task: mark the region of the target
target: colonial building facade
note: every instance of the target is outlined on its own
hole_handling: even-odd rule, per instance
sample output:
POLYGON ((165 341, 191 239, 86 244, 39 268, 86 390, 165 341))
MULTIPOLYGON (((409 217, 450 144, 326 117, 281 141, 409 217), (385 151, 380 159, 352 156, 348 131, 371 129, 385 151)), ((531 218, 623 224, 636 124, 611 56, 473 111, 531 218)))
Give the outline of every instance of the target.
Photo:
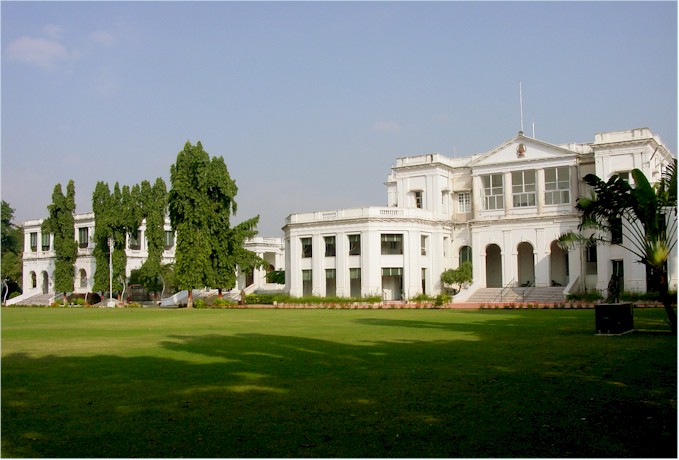
MULTIPOLYGON (((562 249, 556 244, 559 236, 578 227, 579 216, 573 205, 578 197, 590 193, 582 178, 591 172, 606 180, 615 173, 628 177, 631 170, 637 168, 643 171, 651 182, 657 181, 673 158, 661 140, 646 127, 625 131, 598 133, 592 143, 554 145, 520 134, 488 152, 463 158, 451 158, 435 153, 397 159, 387 179, 387 206, 323 211, 289 215, 285 221, 286 287, 291 295, 346 296, 356 297, 378 295, 387 300, 407 299, 419 294, 435 295, 442 291, 440 274, 468 259, 473 265, 473 283, 455 297, 455 301, 465 301, 479 288, 519 286, 562 287, 562 294, 596 289, 604 293, 613 273, 623 282, 623 290, 645 292, 648 287, 645 267, 620 245, 601 246, 587 250, 583 248, 562 249)), ((670 286, 677 289, 676 248, 669 264, 670 286)))
MULTIPOLYGON (((16 303, 34 296, 54 294, 54 283, 55 255, 52 235, 42 233, 41 227, 43 220, 33 220, 24 222, 23 285, 23 295, 8 302, 16 303)), ((74 292, 79 293, 93 292, 93 276, 97 266, 93 253, 95 243, 93 238, 95 222, 93 213, 75 215, 74 237, 78 245, 78 251, 74 273, 74 292)), ((251 292, 259 288, 271 288, 266 281, 266 271, 274 269, 283 269, 284 260, 284 245, 281 238, 268 238, 256 237, 246 242, 246 247, 265 260, 266 267, 255 270, 251 273, 239 275, 236 291, 247 289, 251 292)), ((126 248, 127 262, 126 273, 129 278, 132 271, 140 268, 148 256, 148 245, 145 237, 146 233, 145 221, 143 221, 136 235, 127 235, 126 248)), ((172 229, 168 219, 165 223, 165 244, 162 260, 163 264, 174 263, 176 234, 172 229)))
MULTIPOLYGON (((484 288, 533 287, 553 287, 562 297, 568 293, 597 290, 605 294, 610 279, 615 274, 626 291, 644 292, 652 288, 647 282, 646 269, 620 243, 588 249, 577 247, 565 250, 556 244, 560 234, 577 229, 580 217, 574 206, 577 197, 592 193, 581 179, 590 172, 606 180, 616 173, 631 180, 630 171, 638 167, 654 183, 674 159, 662 141, 646 127, 637 129, 596 134, 593 143, 554 145, 520 134, 489 151, 463 158, 450 158, 436 153, 398 158, 386 180, 387 206, 331 210, 288 215, 283 228, 284 238, 254 238, 245 245, 268 263, 266 269, 238 277, 237 291, 269 290, 265 277, 267 269, 285 270, 285 290, 293 296, 352 297, 380 296, 385 300, 409 299, 419 294, 435 295, 442 292, 440 273, 467 260, 473 263, 473 282, 454 297, 454 301, 462 303, 484 288)), ((14 303, 38 294, 53 294, 54 253, 51 235, 41 233, 42 219, 24 223, 23 295, 9 302, 14 303)), ((96 265, 93 255, 94 214, 76 214, 74 235, 79 247, 74 276, 75 292, 91 292, 96 265)), ((136 236, 127 235, 127 274, 141 266, 147 257, 144 222, 136 236)), ((165 249, 162 263, 174 262, 175 236, 167 220, 165 226, 165 249)), ((668 265, 670 288, 677 288, 677 254, 674 248, 668 265)), ((620 242, 628 237, 623 231, 620 242)))

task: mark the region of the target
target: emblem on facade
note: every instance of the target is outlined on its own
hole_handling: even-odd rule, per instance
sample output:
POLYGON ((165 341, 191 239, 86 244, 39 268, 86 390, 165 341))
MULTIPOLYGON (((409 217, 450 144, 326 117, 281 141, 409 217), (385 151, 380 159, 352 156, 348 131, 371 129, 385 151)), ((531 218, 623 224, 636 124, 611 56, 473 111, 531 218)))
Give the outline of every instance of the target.
POLYGON ((523 158, 527 149, 525 144, 521 143, 519 143, 516 149, 518 159, 519 158, 523 158))

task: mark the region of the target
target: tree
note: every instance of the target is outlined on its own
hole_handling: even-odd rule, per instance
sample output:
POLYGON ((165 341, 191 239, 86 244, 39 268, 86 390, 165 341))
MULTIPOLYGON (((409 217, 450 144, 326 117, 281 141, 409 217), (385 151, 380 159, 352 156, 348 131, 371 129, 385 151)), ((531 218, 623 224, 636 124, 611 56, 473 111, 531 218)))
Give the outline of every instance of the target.
POLYGON ((162 263, 162 255, 164 250, 165 236, 164 224, 167 211, 167 194, 166 185, 162 178, 157 178, 153 186, 146 180, 141 183, 140 203, 142 216, 146 221, 146 236, 148 251, 148 255, 140 269, 140 274, 143 284, 147 290, 156 292, 161 291, 163 270, 162 263))
POLYGON ((9 293, 2 292, 2 299, 4 302, 5 294, 10 294, 14 291, 20 290, 19 286, 22 278, 23 231, 21 227, 14 224, 13 222, 15 210, 6 201, 2 200, 1 217, 1 240, 0 244, 1 252, 1 258, 0 279, 9 286, 9 293))
POLYGON ((52 234, 54 238, 55 264, 54 279, 55 292, 64 292, 64 303, 67 299, 65 294, 74 290, 74 268, 77 255, 77 244, 75 238, 75 222, 74 215, 76 207, 75 202, 75 190, 74 181, 70 180, 67 185, 67 194, 63 195, 61 184, 55 186, 52 196, 52 202, 48 207, 49 217, 42 222, 42 232, 52 234))
POLYGON ((672 306, 672 298, 669 294, 667 263, 670 255, 676 244, 677 230, 677 193, 676 160, 669 167, 661 179, 653 187, 640 169, 635 169, 630 173, 634 181, 634 186, 618 175, 614 175, 606 182, 593 174, 586 175, 583 180, 594 189, 592 197, 579 197, 575 208, 582 212, 578 228, 580 232, 591 230, 592 234, 588 236, 575 232, 569 232, 559 237, 560 244, 565 247, 578 243, 590 246, 598 244, 611 244, 613 236, 619 234, 620 225, 624 230, 625 239, 621 240, 616 238, 615 242, 638 258, 638 262, 646 265, 650 283, 657 287, 672 330, 676 334, 676 312, 672 306))
POLYGON ((441 274, 441 283, 452 285, 457 285, 457 292, 459 292, 464 284, 471 283, 473 270, 472 269, 472 265, 470 261, 463 261, 457 269, 448 269, 441 274))
POLYGON ((111 256, 113 268, 112 280, 113 284, 112 289, 121 293, 121 299, 127 284, 126 268, 127 264, 126 246, 128 234, 137 237, 142 218, 140 203, 141 187, 136 185, 131 188, 126 185, 122 187, 116 182, 112 193, 107 183, 99 181, 93 193, 92 206, 95 217, 95 230, 94 234, 95 246, 93 253, 96 263, 96 268, 94 278, 94 291, 109 291, 109 238, 113 241, 114 250, 111 256))
POLYGON ((235 199, 237 188, 235 181, 231 178, 222 157, 209 157, 199 142, 194 146, 187 142, 170 170, 171 189, 168 195, 168 206, 172 227, 177 233, 174 274, 178 288, 188 290, 188 308, 192 307, 193 301, 192 290, 208 286, 218 288, 232 288, 235 284, 237 266, 244 267, 254 266, 263 262, 254 254, 243 248, 244 240, 257 234, 256 227, 259 217, 252 218, 234 227, 230 226, 230 218, 238 211, 235 199))

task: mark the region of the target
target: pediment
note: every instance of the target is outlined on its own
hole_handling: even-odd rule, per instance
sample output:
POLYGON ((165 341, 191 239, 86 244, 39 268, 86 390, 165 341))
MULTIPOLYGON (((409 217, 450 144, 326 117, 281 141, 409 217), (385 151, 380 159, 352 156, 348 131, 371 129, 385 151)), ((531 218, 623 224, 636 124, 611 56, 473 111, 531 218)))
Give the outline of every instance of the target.
POLYGON ((470 166, 476 168, 485 166, 504 165, 508 166, 513 165, 518 165, 522 163, 532 163, 544 161, 549 162, 562 159, 571 159, 577 156, 576 152, 551 144, 521 135, 519 135, 514 138, 504 143, 490 151, 476 158, 471 162, 470 166))

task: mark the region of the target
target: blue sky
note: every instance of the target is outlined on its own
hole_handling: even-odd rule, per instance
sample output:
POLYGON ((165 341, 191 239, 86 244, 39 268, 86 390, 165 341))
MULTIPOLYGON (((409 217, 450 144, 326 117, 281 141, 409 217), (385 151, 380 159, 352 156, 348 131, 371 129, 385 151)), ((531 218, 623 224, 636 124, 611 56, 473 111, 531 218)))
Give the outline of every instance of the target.
POLYGON ((261 236, 281 236, 285 217, 292 213, 386 204, 385 180, 397 157, 435 152, 458 157, 487 151, 516 135, 520 127, 519 81, 522 85, 525 131, 548 143, 591 142, 597 132, 649 127, 677 154, 677 2, 280 2, 1 2, 2 21, 2 198, 15 208, 16 221, 45 217, 54 185, 75 179, 78 212, 91 212, 91 195, 97 180, 133 184, 163 176, 169 186, 169 168, 186 142, 200 142, 211 156, 223 156, 239 188, 236 222, 259 214, 261 236))

